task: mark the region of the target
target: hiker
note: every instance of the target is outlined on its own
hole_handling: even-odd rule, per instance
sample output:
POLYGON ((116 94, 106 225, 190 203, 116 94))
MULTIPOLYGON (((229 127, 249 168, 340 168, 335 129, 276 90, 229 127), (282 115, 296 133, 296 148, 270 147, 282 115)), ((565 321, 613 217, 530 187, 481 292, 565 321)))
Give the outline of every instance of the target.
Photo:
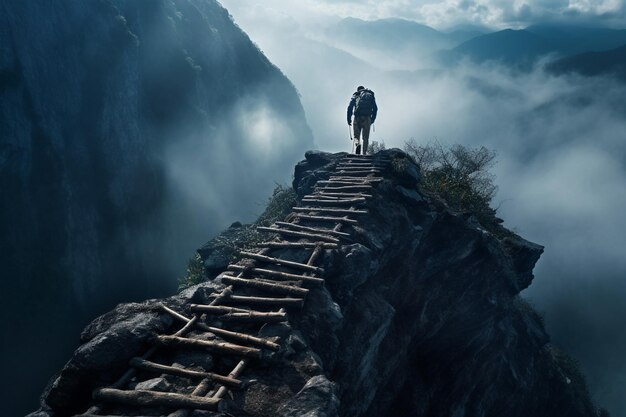
POLYGON ((362 86, 358 86, 356 91, 352 96, 347 111, 347 122, 349 126, 353 123, 354 139, 356 143, 355 153, 365 155, 367 152, 369 137, 370 127, 375 121, 378 109, 375 101, 374 92, 362 86), (354 122, 352 122, 352 116, 354 113, 354 122), (363 141, 360 141, 361 133, 363 141))

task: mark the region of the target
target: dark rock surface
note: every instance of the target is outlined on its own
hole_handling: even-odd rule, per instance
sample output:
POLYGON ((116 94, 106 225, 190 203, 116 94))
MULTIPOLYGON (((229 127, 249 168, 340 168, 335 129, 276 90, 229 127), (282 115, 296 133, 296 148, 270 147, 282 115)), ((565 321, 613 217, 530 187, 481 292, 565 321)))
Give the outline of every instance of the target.
MULTIPOLYGON (((90 319, 122 300, 142 299, 170 294, 189 254, 208 235, 214 234, 234 219, 255 215, 247 204, 265 200, 276 182, 288 178, 293 164, 313 141, 295 88, 233 22, 216 0, 131 1, 121 0, 74 1, 3 0, 0 5, 0 226, 2 333, 20 337, 0 342, 1 355, 15 355, 21 369, 5 369, 23 388, 10 399, 28 395, 31 408, 38 392, 76 341, 70 337, 90 319), (45 359, 40 357, 37 346, 40 340, 55 340, 45 359)), ((8 415, 24 411, 25 403, 16 409, 4 407, 8 415)))
MULTIPOLYGON (((237 416, 353 416, 512 417, 599 416, 588 394, 582 377, 566 356, 551 346, 540 318, 518 293, 532 283, 532 270, 544 248, 514 235, 503 242, 484 230, 470 214, 450 212, 443 203, 419 191, 419 171, 399 150, 378 153, 393 160, 368 205, 370 212, 353 230, 354 242, 323 253, 326 286, 310 290, 304 310, 290 313, 290 322, 267 325, 261 334, 281 337, 281 350, 270 358, 268 363, 250 367, 245 374, 250 386, 229 400, 229 414, 237 416)), ((44 416, 62 416, 88 401, 88 388, 113 380, 113 376, 98 369, 121 369, 126 357, 107 353, 107 343, 117 346, 116 340, 126 339, 132 351, 142 344, 149 329, 156 331, 167 324, 163 315, 150 313, 154 300, 138 306, 123 306, 95 321, 83 334, 84 341, 48 392, 42 396, 44 416), (129 316, 133 308, 142 315, 137 320, 129 316)), ((311 189, 311 178, 324 178, 342 154, 307 153, 306 160, 297 165, 294 184, 299 196, 311 189)), ((176 306, 208 299, 211 290, 221 286, 220 277, 190 289, 164 302, 176 306)), ((283 258, 297 260, 303 256, 296 251, 284 250, 283 258)))

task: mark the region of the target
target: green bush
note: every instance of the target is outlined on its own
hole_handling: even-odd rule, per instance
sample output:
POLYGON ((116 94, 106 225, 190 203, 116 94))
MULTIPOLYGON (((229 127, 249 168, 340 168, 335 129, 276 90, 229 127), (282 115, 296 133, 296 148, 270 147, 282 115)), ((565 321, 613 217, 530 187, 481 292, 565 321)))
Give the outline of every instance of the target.
POLYGON ((186 271, 185 276, 179 280, 178 291, 181 291, 187 288, 205 281, 206 277, 205 276, 203 263, 200 255, 196 253, 193 257, 189 259, 186 271))
POLYGON ((506 235, 505 229, 500 225, 501 221, 495 216, 497 211, 489 206, 498 189, 494 183, 495 176, 488 171, 495 165, 496 153, 484 147, 470 148, 460 145, 445 147, 438 143, 419 145, 412 139, 405 144, 405 150, 414 160, 420 168, 423 176, 422 185, 424 190, 439 196, 447 203, 450 208, 456 211, 472 213, 485 228, 499 235, 506 235))

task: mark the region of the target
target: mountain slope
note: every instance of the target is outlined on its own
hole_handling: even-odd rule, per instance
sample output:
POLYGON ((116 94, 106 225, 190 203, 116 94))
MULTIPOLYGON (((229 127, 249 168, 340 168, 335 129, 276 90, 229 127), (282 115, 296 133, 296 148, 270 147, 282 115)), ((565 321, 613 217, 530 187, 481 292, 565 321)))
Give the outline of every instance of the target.
MULTIPOLYGON (((2 340, 2 355, 12 355, 16 367, 6 370, 16 382, 7 393, 25 408, 23 395, 32 404, 36 392, 68 352, 57 342, 45 358, 35 353, 42 340, 66 340, 96 313, 120 301, 170 293, 188 254, 204 237, 236 219, 254 216, 241 202, 262 201, 270 194, 274 182, 288 178, 292 161, 313 143, 295 87, 232 22, 226 10, 213 0, 132 2, 112 0, 81 2, 66 0, 51 2, 10 0, 0 3, 0 137, 0 263, 4 266, 1 293, 3 332, 17 337, 2 340), (236 157, 241 163, 235 167, 228 163, 236 157)), ((7 415, 19 415, 19 405, 3 405, 7 415)))
POLYGON ((590 52, 576 55, 558 60, 551 64, 548 69, 557 74, 569 73, 573 72, 588 76, 605 75, 612 75, 626 81, 626 45, 623 46, 608 51, 596 52, 590 52))

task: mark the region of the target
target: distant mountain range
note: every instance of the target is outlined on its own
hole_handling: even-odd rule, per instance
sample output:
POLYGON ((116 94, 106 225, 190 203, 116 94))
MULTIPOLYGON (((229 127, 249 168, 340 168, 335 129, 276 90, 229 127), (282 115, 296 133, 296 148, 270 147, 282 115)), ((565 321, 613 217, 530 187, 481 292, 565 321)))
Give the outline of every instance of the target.
POLYGON ((556 61, 547 68, 558 73, 577 72, 588 75, 607 73, 623 74, 626 67, 626 30, 558 25, 533 25, 521 30, 507 29, 491 33, 484 27, 464 26, 445 32, 409 20, 397 19, 384 19, 369 21, 352 18, 346 18, 329 27, 326 32, 327 42, 375 66, 385 69, 423 69, 435 66, 453 66, 465 60, 481 63, 492 61, 520 69, 530 69, 540 58, 553 57, 556 61))

